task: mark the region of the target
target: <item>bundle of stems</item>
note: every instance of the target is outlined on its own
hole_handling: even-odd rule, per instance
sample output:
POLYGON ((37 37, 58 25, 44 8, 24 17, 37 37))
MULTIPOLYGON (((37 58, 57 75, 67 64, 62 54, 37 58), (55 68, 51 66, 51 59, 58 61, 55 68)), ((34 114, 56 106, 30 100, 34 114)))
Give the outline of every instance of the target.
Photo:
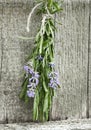
POLYGON ((35 10, 36 9, 39 11, 37 12, 42 14, 42 20, 40 28, 38 32, 37 33, 35 40, 35 46, 31 55, 29 55, 28 60, 28 61, 24 67, 25 72, 24 79, 22 86, 22 89, 20 94, 20 98, 24 100, 25 102, 29 102, 30 97, 31 98, 34 98, 33 109, 33 120, 36 121, 47 121, 49 118, 51 108, 52 104, 52 100, 54 95, 54 92, 57 87, 60 87, 60 82, 59 84, 58 75, 56 71, 55 73, 54 54, 54 50, 55 45, 54 40, 54 33, 56 29, 54 19, 54 14, 62 10, 61 5, 60 7, 61 2, 58 2, 54 0, 37 0, 38 3, 37 4, 32 10, 29 15, 27 22, 27 30, 29 33, 29 25, 31 24, 31 20, 33 13, 35 10), (37 8, 38 6, 38 10, 37 8))

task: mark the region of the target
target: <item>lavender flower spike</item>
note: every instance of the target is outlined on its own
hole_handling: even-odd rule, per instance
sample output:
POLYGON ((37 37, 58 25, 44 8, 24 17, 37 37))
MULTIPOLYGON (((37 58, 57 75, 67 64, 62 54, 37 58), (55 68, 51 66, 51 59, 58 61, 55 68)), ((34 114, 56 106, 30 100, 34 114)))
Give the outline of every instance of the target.
POLYGON ((34 73, 33 69, 30 69, 29 72, 31 75, 34 73))
POLYGON ((43 56, 42 58, 41 54, 38 58, 40 61, 43 60, 43 56))
POLYGON ((26 66, 25 64, 24 69, 28 74, 29 70, 29 66, 26 66))
POLYGON ((53 68, 54 66, 55 68, 55 65, 52 61, 51 63, 50 61, 49 66, 53 68))
POLYGON ((39 80, 35 77, 33 77, 29 79, 30 84, 33 83, 35 83, 35 86, 37 86, 39 82, 39 80))
POLYGON ((39 78, 39 76, 40 76, 38 72, 35 72, 35 76, 33 77, 39 78))
POLYGON ((39 73, 37 72, 33 72, 32 75, 32 77, 39 78, 39 73))
POLYGON ((35 93, 36 92, 29 90, 27 90, 27 96, 29 97, 33 97, 34 99, 35 93))
POLYGON ((49 82, 49 87, 53 88, 54 89, 58 88, 57 87, 57 84, 55 82, 51 82, 50 84, 49 82))
POLYGON ((56 89, 59 85, 60 84, 58 78, 58 74, 54 71, 52 72, 48 75, 50 80, 49 87, 56 89))
POLYGON ((54 72, 51 72, 48 76, 49 78, 53 78, 58 77, 58 73, 54 72))
POLYGON ((40 55, 39 55, 35 58, 38 59, 40 61, 44 60, 42 59, 44 58, 40 55))

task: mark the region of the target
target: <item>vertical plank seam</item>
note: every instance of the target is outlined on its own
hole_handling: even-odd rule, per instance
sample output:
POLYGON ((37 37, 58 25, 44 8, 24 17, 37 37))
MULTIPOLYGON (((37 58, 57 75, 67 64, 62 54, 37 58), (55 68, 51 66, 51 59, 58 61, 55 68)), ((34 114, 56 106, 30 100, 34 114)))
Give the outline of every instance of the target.
POLYGON ((86 113, 86 117, 89 118, 89 67, 90 53, 90 1, 89 3, 89 17, 88 30, 88 57, 87 70, 87 97, 86 102, 87 108, 86 113))
MULTIPOLYGON (((3 43, 1 42, 1 71, 0 71, 0 83, 2 79, 2 64, 4 64, 2 63, 3 62, 3 43)), ((1 34, 1 39, 2 39, 2 34, 1 34)), ((1 31, 2 32, 2 30, 1 31)), ((3 41, 1 40, 1 41, 3 41)))
MULTIPOLYGON (((2 27, 1 30, 1 59, 0 72, 0 83, 2 79, 2 68, 3 56, 3 45, 2 38, 3 40, 2 33, 2 27)), ((3 6, 2 8, 2 15, 3 13, 3 6)))

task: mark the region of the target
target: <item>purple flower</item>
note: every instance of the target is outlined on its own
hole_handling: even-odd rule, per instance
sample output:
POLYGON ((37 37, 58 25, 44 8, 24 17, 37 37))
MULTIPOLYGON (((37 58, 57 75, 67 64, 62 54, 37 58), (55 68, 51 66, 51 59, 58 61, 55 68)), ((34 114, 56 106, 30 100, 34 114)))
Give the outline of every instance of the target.
POLYGON ((51 79, 49 85, 50 87, 56 89, 57 88, 57 84, 55 80, 51 79))
POLYGON ((50 80, 49 87, 56 89, 59 85, 58 74, 56 72, 52 72, 48 75, 50 80))
POLYGON ((36 72, 28 66, 24 66, 24 70, 26 71, 26 77, 28 77, 28 76, 32 78, 29 78, 29 84, 27 86, 27 93, 28 97, 34 97, 35 93, 36 86, 38 85, 39 81, 38 77, 39 79, 39 74, 40 73, 36 72))
POLYGON ((35 96, 35 92, 31 90, 27 90, 27 96, 30 97, 34 97, 35 96))
POLYGON ((31 74, 31 78, 29 78, 29 84, 27 86, 28 90, 29 88, 34 89, 35 89, 39 82, 39 81, 38 77, 39 79, 39 73, 38 72, 34 72, 33 69, 30 69, 29 73, 31 74))
POLYGON ((27 73, 33 74, 31 73, 33 73, 33 69, 31 69, 28 65, 27 67, 25 64, 24 69, 26 72, 27 73))
POLYGON ((40 55, 39 55, 35 58, 38 59, 40 61, 44 60, 42 59, 44 58, 40 55))
POLYGON ((50 78, 56 78, 58 75, 59 74, 55 72, 51 72, 48 76, 50 78))
POLYGON ((33 69, 30 69, 29 72, 31 74, 35 73, 34 72, 33 69))
POLYGON ((58 87, 59 83, 58 79, 51 79, 49 85, 50 87, 56 89, 58 87))
POLYGON ((36 87, 38 85, 39 81, 36 77, 33 77, 29 79, 29 83, 32 84, 30 83, 34 83, 36 87))
POLYGON ((55 64, 51 62, 49 64, 50 67, 54 68, 55 66, 55 64))
POLYGON ((27 71, 25 72, 31 74, 32 78, 33 77, 39 78, 39 73, 37 72, 33 72, 35 71, 28 66, 24 66, 24 70, 27 71))
POLYGON ((37 72, 33 72, 32 74, 32 78, 33 77, 39 78, 39 73, 37 72))
POLYGON ((30 68, 28 67, 30 66, 26 66, 25 64, 24 69, 28 74, 30 68))
POLYGON ((58 78, 54 80, 58 86, 59 84, 60 86, 60 83, 58 79, 58 78))
POLYGON ((29 72, 32 76, 33 77, 39 78, 39 73, 34 71, 33 69, 30 69, 29 72))
POLYGON ((53 82, 54 83, 49 83, 49 87, 56 89, 57 88, 57 84, 53 82))

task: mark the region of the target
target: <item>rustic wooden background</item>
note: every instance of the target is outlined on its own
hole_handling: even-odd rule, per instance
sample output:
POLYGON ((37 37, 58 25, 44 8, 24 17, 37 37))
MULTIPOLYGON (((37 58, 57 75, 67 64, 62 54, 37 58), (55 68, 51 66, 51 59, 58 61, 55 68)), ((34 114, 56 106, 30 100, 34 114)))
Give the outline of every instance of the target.
MULTIPOLYGON (((51 119, 55 120, 57 119, 80 118, 86 118, 91 117, 91 36, 90 38, 91 32, 91 0, 64 0, 63 8, 63 12, 55 16, 57 20, 63 24, 61 26, 56 24, 58 30, 55 34, 55 54, 56 70, 58 71, 61 84, 60 90, 58 89, 53 100, 53 104, 51 116, 51 119)), ((26 32, 26 28, 27 18, 30 11, 34 5, 34 0, 0 0, 0 123, 21 122, 32 121, 32 100, 30 101, 30 105, 26 105, 24 102, 19 99, 19 93, 21 89, 22 78, 23 66, 25 64, 25 60, 27 56, 31 51, 33 47, 33 40, 22 40, 17 37, 21 36, 25 36, 34 37, 38 28, 39 24, 41 20, 41 17, 35 14, 32 18, 32 20, 29 33, 26 32)))

